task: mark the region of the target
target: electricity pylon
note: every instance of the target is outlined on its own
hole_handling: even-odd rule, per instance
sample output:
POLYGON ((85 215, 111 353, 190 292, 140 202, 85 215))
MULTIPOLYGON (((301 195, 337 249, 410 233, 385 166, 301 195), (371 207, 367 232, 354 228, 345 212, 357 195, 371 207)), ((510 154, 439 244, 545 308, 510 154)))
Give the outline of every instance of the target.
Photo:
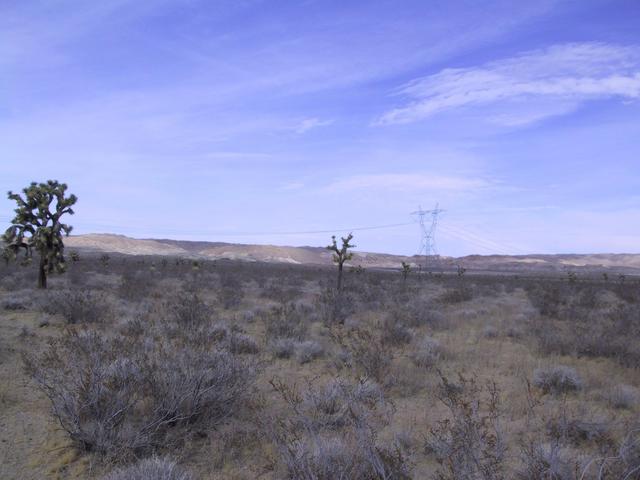
POLYGON ((436 263, 434 261, 438 255, 436 245, 435 235, 438 222, 438 215, 445 211, 440 208, 437 202, 435 208, 431 210, 423 210, 421 206, 419 206, 418 210, 410 213, 412 216, 416 217, 420 226, 421 236, 421 243, 418 255, 424 254, 425 258, 425 271, 429 271, 429 266, 436 263), (431 223, 428 229, 424 218, 428 216, 431 216, 431 223))

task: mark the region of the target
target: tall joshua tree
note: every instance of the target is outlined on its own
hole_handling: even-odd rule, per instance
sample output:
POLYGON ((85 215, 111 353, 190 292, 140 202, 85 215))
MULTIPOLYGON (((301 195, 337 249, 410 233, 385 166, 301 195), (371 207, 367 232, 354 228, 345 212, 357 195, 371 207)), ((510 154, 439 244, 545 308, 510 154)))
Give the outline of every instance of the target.
POLYGON ((338 291, 342 291, 342 285, 343 267, 344 263, 353 258, 353 253, 348 251, 350 248, 354 248, 356 246, 349 243, 353 239, 353 234, 351 233, 346 237, 341 237, 342 245, 339 249, 336 239, 336 235, 332 236, 332 244, 325 248, 333 252, 333 260, 338 266, 338 270, 337 287, 338 291))
POLYGON ((61 223, 60 219, 65 214, 74 214, 72 207, 78 199, 75 195, 65 196, 67 185, 54 180, 50 180, 45 183, 32 182, 29 186, 23 189, 23 195, 8 191, 8 198, 16 202, 15 216, 2 238, 11 257, 15 258, 21 249, 24 249, 25 260, 30 262, 34 248, 39 255, 39 265, 38 288, 47 288, 47 275, 51 273, 60 273, 65 270, 64 245, 62 239, 64 233, 67 237, 72 230, 72 226, 61 223))

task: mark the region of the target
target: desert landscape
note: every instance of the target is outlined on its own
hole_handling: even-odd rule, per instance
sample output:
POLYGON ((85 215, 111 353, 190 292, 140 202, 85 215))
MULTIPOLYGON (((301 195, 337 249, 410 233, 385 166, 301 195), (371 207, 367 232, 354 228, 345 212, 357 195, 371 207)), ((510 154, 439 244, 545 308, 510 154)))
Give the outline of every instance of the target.
POLYGON ((2 266, 0 284, 0 381, 2 478, 334 479, 413 478, 466 479, 605 479, 638 478, 640 470, 640 377, 639 282, 635 276, 594 271, 541 275, 537 270, 487 275, 481 272, 407 273, 388 267, 389 255, 378 268, 346 268, 343 289, 336 291, 336 267, 326 264, 207 258, 203 255, 182 256, 163 242, 143 241, 140 246, 149 255, 124 255, 119 245, 90 243, 80 236, 67 242, 77 248, 64 275, 50 277, 48 290, 36 290, 37 268, 11 263, 2 266))
POLYGON ((640 480, 640 0, 278 0, 0 0, 0 480, 640 480))

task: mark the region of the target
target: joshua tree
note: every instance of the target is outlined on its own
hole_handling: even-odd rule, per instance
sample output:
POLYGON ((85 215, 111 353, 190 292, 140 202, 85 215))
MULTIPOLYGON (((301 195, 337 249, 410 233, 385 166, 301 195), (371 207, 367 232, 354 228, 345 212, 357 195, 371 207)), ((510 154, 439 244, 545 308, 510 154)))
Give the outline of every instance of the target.
POLYGON ((325 248, 333 252, 333 260, 338 266, 337 290, 341 292, 342 286, 343 264, 354 256, 353 254, 347 250, 356 246, 349 243, 353 239, 353 234, 351 233, 346 237, 341 237, 342 245, 339 249, 336 240, 336 235, 332 236, 332 244, 325 248))
POLYGON ((38 282, 38 288, 47 288, 47 274, 56 272, 60 273, 65 270, 64 247, 62 239, 63 235, 69 236, 72 226, 61 223, 60 219, 65 214, 74 214, 72 207, 78 199, 75 195, 65 196, 67 185, 50 179, 45 183, 32 182, 29 187, 23 189, 24 196, 8 191, 8 198, 16 202, 15 216, 2 238, 13 259, 21 249, 24 249, 26 263, 31 260, 33 249, 37 251, 40 258, 38 282))
POLYGON ((403 261, 402 263, 401 261, 402 270, 403 280, 406 281, 409 274, 411 270, 411 266, 410 264, 403 261))
POLYGON ((105 253, 100 256, 100 261, 105 269, 108 267, 110 260, 110 256, 107 254, 105 253))

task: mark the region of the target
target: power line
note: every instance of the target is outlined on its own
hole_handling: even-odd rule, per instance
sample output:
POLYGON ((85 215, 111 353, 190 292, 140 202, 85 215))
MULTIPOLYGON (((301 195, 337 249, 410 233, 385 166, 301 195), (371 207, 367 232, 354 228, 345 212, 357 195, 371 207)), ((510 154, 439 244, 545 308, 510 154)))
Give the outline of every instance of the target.
MULTIPOLYGON (((430 263, 438 254, 436 242, 436 228, 440 227, 446 236, 453 237, 491 253, 509 255, 515 253, 527 254, 524 250, 514 246, 492 240, 471 231, 457 224, 439 225, 439 214, 444 212, 437 203, 434 210, 423 210, 420 206, 417 211, 411 213, 419 221, 421 233, 421 242, 418 255, 425 254, 425 264, 430 263), (431 223, 426 219, 431 216, 431 223)), ((342 228, 293 231, 242 231, 234 232, 228 231, 198 230, 198 236, 242 237, 247 236, 307 235, 362 231, 384 229, 415 225, 415 221, 409 222, 342 228)), ((147 232, 154 227, 129 226, 104 224, 81 224, 77 226, 85 230, 93 228, 100 229, 147 232)), ((162 234, 184 234, 184 229, 163 229, 162 234)), ((4 223, 12 220, 8 217, 0 216, 0 221, 4 223)))
POLYGON ((469 245, 473 245, 474 247, 491 254, 507 254, 507 252, 483 241, 474 238, 464 234, 464 233, 456 231, 447 227, 442 227, 442 231, 445 236, 450 238, 454 238, 462 241, 469 245))
MULTIPOLYGON (((235 232, 225 231, 199 230, 200 233, 204 235, 229 236, 257 236, 280 235, 294 235, 317 234, 344 232, 361 231, 392 228, 411 225, 414 223, 411 222, 377 225, 345 228, 324 229, 320 230, 292 231, 243 231, 235 232)), ((84 226, 81 224, 79 225, 84 228, 95 228, 122 229, 144 231, 154 227, 146 227, 103 224, 87 224, 84 226)), ((164 229, 163 233, 184 233, 184 230, 172 229, 164 229)), ((8 218, 6 221, 9 222, 8 218)))
POLYGON ((457 232, 476 240, 484 243, 494 250, 508 252, 507 254, 512 254, 513 252, 525 254, 528 252, 516 246, 503 242, 493 240, 487 236, 486 232, 479 232, 471 230, 458 224, 449 222, 445 227, 451 230, 457 230, 457 232))
POLYGON ((412 225, 412 222, 407 222, 403 223, 400 223, 381 225, 350 228, 341 228, 322 230, 298 231, 263 232, 248 232, 226 233, 214 233, 218 235, 228 235, 249 236, 256 235, 254 236, 267 235, 292 235, 315 234, 325 233, 346 232, 370 230, 392 228, 403 226, 412 225))
POLYGON ((525 251, 515 246, 497 242, 485 237, 480 236, 463 228, 449 225, 446 225, 441 229, 446 236, 456 238, 462 240, 467 243, 473 245, 493 254, 509 255, 520 254, 528 254, 525 251))

